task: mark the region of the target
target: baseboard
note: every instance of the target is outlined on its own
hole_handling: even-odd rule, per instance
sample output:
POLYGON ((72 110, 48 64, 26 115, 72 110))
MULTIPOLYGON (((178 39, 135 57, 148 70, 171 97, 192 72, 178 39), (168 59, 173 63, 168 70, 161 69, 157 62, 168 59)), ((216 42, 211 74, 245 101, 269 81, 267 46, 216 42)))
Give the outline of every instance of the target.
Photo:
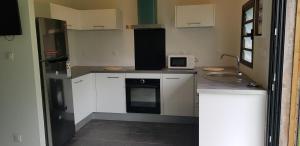
POLYGON ((75 126, 75 130, 78 131, 88 123, 92 120, 93 120, 93 113, 91 114, 77 124, 75 126))
POLYGON ((114 113, 93 113, 93 119, 104 120, 110 120, 127 121, 146 122, 165 123, 174 123, 185 124, 189 124, 198 123, 198 118, 196 117, 188 117, 170 116, 161 115, 151 114, 147 114, 129 113, 124 113, 120 114, 114 113))

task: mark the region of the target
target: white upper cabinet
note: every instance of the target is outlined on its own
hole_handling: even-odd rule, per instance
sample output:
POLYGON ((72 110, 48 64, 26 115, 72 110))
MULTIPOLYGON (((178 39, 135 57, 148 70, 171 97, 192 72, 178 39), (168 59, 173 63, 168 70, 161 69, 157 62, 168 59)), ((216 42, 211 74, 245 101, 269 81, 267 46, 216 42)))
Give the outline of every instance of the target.
POLYGON ((121 29, 122 26, 121 21, 121 14, 120 10, 114 9, 103 9, 101 10, 85 10, 81 11, 82 29, 85 30, 101 30, 101 29, 105 30, 110 29, 108 30, 117 29, 121 29))
POLYGON ((70 29, 77 29, 75 30, 81 29, 80 18, 80 11, 75 9, 70 8, 55 4, 52 4, 51 2, 50 7, 51 17, 55 19, 62 20, 67 22, 67 28, 70 29))
POLYGON ((67 22, 68 29, 83 30, 107 30, 122 29, 122 24, 121 11, 117 9, 110 9, 88 10, 78 10, 59 5, 50 3, 51 15, 51 17, 55 19, 63 20, 67 22))
POLYGON ((205 4, 201 5, 190 5, 176 6, 175 15, 175 26, 178 28, 183 28, 202 27, 211 27, 215 26, 215 5, 213 4, 205 4))
POLYGON ((96 76, 97 99, 97 112, 112 113, 126 113, 126 104, 125 83, 125 73, 97 73, 96 76))
POLYGON ((163 100, 163 115, 180 116, 194 116, 194 110, 195 90, 195 85, 194 83, 195 79, 193 74, 163 74, 163 92, 162 96, 163 100))

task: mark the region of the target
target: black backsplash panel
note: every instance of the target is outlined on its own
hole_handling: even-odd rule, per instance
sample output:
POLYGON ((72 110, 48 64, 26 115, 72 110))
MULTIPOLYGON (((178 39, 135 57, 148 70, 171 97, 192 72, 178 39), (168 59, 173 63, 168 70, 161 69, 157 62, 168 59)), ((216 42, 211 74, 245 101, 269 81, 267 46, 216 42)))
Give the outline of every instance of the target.
POLYGON ((154 29, 138 29, 134 30, 135 48, 135 69, 138 70, 160 70, 166 67, 166 56, 165 35, 165 29, 161 28, 156 28, 154 29))

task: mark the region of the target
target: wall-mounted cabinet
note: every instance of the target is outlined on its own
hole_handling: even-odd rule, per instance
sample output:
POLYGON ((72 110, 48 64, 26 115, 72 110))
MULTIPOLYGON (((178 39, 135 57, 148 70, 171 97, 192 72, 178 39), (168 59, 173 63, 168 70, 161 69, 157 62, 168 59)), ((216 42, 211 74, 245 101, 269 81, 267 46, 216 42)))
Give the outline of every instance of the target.
POLYGON ((107 30, 122 29, 122 22, 121 11, 117 9, 110 9, 88 10, 78 10, 59 5, 55 4, 50 4, 51 16, 52 18, 66 21, 67 23, 68 29, 81 30, 107 30))
POLYGON ((113 29, 120 29, 122 28, 121 17, 121 13, 119 10, 115 9, 104 9, 100 10, 85 10, 81 11, 81 17, 82 29, 85 30, 99 30, 104 29, 102 30, 113 29))
POLYGON ((205 4, 201 5, 190 5, 176 6, 175 11, 175 26, 178 28, 184 28, 203 27, 211 27, 215 26, 215 5, 211 4, 205 4))
POLYGON ((52 4, 50 4, 51 17, 55 19, 62 20, 67 22, 67 28, 70 29, 81 29, 80 20, 80 11, 75 9, 70 8, 55 4, 50 3, 52 4))

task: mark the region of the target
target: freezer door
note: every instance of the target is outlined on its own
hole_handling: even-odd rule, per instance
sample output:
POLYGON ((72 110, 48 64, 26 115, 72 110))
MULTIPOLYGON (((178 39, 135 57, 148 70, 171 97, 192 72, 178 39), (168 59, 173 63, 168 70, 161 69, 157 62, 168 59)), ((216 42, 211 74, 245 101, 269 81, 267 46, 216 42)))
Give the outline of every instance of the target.
POLYGON ((53 146, 63 146, 73 137, 75 132, 73 103, 71 91, 71 80, 67 78, 60 78, 62 77, 55 78, 54 79, 52 75, 47 79, 48 89, 48 97, 50 120, 51 124, 52 140, 53 146))
POLYGON ((42 62, 42 68, 44 71, 43 76, 45 84, 43 89, 45 94, 44 99, 45 103, 44 107, 47 115, 48 127, 47 132, 48 130, 48 141, 54 145, 52 146, 63 146, 74 136, 75 132, 74 112, 73 105, 72 90, 71 83, 71 79, 68 77, 66 69, 66 61, 59 61, 57 62, 42 62))

